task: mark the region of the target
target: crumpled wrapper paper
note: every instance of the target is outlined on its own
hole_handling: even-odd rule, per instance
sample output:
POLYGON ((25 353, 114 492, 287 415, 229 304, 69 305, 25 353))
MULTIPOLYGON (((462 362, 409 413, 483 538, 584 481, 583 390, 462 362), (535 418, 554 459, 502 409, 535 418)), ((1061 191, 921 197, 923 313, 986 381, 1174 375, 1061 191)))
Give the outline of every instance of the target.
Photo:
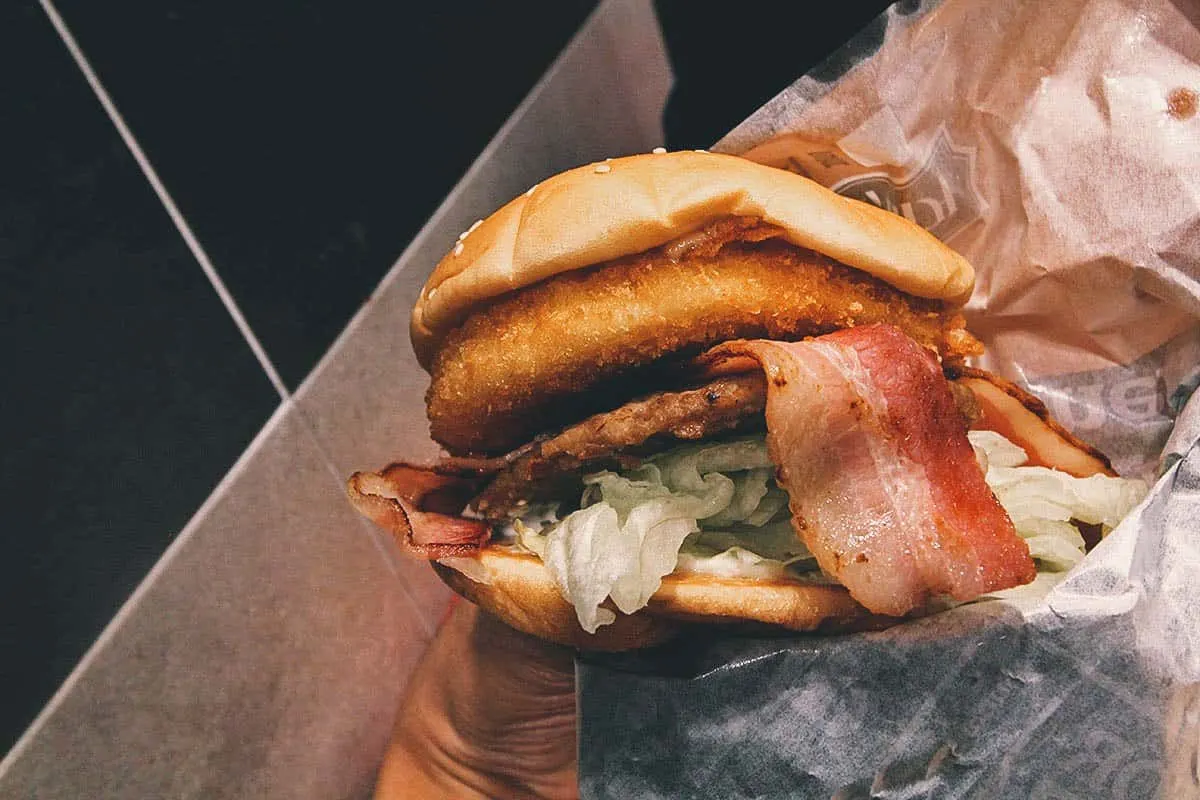
POLYGON ((1073 431, 1108 452, 1119 472, 1154 482, 1148 498, 1043 600, 1022 606, 1002 601, 980 602, 883 632, 840 636, 694 640, 636 654, 586 656, 580 665, 581 787, 583 797, 1076 798, 1200 798, 1200 399, 1190 399, 1200 377, 1200 6, 1189 0, 1060 0, 1056 2, 898 2, 819 68, 792 84, 715 147, 783 167, 914 219, 964 254, 978 269, 977 289, 968 307, 968 324, 989 347, 981 365, 1026 385, 1073 431))

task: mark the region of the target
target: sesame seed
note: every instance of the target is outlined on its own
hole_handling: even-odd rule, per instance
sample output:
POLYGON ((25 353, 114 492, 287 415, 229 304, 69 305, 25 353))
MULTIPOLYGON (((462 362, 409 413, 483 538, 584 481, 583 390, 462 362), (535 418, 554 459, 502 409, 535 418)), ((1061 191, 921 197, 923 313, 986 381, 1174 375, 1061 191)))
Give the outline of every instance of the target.
POLYGON ((696 149, 695 152, 700 153, 707 153, 708 151, 704 149, 696 149))
POLYGON ((532 196, 534 192, 537 187, 537 185, 535 185, 531 187, 525 192, 525 196, 528 197, 532 196))
POLYGON ((476 220, 468 229, 459 234, 458 239, 460 242, 464 240, 482 224, 482 220, 476 220))
POLYGON ((464 244, 460 240, 456 245, 452 254, 456 257, 462 253, 464 248, 464 244))
POLYGON ((665 154, 667 151, 665 147, 654 147, 651 153, 656 154, 665 154))
POLYGON ((428 290, 426 294, 427 299, 433 299, 433 298, 437 291, 437 287, 433 287, 428 290))
POLYGON ((600 164, 595 167, 594 172, 600 174, 607 173, 611 171, 611 166, 607 164, 600 164))

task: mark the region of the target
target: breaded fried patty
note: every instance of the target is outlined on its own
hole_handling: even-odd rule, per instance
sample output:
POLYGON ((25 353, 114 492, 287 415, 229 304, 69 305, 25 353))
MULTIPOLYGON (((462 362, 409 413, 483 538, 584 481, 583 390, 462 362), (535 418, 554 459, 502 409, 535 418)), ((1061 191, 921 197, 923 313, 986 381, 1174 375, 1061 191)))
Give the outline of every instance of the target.
POLYGON ((435 358, 427 400, 432 436, 452 453, 498 453, 519 445, 537 433, 621 404, 634 394, 634 380, 645 390, 648 373, 668 357, 684 357, 727 339, 762 337, 789 341, 856 325, 890 322, 947 359, 978 353, 979 345, 964 328, 961 314, 940 302, 909 296, 870 275, 776 238, 771 227, 735 220, 717 224, 714 235, 668 245, 587 269, 565 273, 502 298, 451 333, 435 358))

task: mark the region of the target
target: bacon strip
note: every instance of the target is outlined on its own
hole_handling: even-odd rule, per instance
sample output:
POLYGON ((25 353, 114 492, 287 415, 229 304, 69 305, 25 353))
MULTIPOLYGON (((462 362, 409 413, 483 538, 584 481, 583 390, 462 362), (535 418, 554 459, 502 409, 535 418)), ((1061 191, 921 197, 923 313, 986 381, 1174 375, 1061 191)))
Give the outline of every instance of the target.
POLYGON ((440 508, 463 508, 476 487, 474 483, 466 479, 404 464, 392 464, 379 473, 359 472, 352 475, 347 484, 348 496, 356 509, 379 526, 391 532, 401 546, 412 554, 431 559, 469 555, 478 551, 490 536, 490 527, 486 522, 440 513, 440 508))
POLYGON ((893 326, 879 325, 849 329, 804 342, 734 341, 710 351, 713 359, 748 355, 758 360, 768 379, 767 440, 783 486, 790 493, 794 524, 824 571, 843 584, 857 601, 873 612, 901 616, 940 594, 964 601, 985 593, 1026 583, 1036 576, 1027 546, 989 489, 976 462, 948 384, 933 356, 893 326))

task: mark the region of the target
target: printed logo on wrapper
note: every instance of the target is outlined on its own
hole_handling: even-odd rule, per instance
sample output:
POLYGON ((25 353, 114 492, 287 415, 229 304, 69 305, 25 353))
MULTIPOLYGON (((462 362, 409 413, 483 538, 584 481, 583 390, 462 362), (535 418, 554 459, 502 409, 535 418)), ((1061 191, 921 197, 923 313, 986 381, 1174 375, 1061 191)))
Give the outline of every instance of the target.
POLYGON ((843 179, 829 187, 839 194, 870 203, 902 216, 924 227, 941 240, 948 241, 972 222, 981 217, 986 209, 986 203, 972 183, 975 148, 955 146, 943 127, 938 130, 926 159, 915 171, 898 180, 886 172, 873 172, 843 179))
MULTIPOLYGON (((1069 429, 1112 456, 1117 473, 1150 478, 1160 470, 1159 456, 1176 426, 1180 413, 1200 382, 1200 333, 1199 329, 1188 331, 1129 364, 1091 371, 1025 379, 1029 389, 1046 403, 1052 415, 1069 429)), ((1185 425, 1175 438, 1176 458, 1190 444, 1197 432, 1195 428, 1185 425)))
POLYGON ((987 204, 973 182, 975 148, 955 145, 943 125, 936 132, 925 156, 915 169, 905 171, 898 167, 886 166, 864 172, 864 166, 836 144, 813 141, 797 134, 784 134, 741 154, 746 158, 802 175, 822 184, 843 195, 876 205, 919 224, 944 242, 949 240, 986 212, 987 204))
POLYGON ((1030 800, 1091 800, 1098 797, 1129 799, 1156 797, 1161 782, 1162 762, 1156 753, 1145 751, 1131 751, 1131 744, 1125 737, 1106 731, 1092 731, 1081 737, 1076 753, 1063 760, 1057 774, 1042 779, 1030 792, 1030 800))

